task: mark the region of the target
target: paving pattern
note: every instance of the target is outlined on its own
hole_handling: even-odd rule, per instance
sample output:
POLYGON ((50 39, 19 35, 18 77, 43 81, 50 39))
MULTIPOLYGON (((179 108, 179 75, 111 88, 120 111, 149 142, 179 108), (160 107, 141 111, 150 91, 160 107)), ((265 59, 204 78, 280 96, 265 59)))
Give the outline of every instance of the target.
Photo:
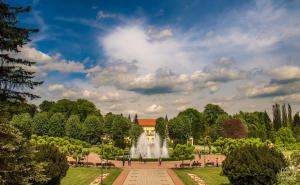
POLYGON ((167 172, 167 169, 131 169, 128 174, 123 185, 174 185, 174 184, 171 178, 167 172))

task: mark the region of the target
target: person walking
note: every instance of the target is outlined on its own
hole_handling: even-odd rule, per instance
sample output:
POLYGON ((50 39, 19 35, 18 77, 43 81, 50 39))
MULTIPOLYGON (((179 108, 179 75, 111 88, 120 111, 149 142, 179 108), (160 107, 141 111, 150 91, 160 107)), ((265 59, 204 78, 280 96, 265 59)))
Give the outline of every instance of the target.
POLYGON ((128 166, 131 166, 131 157, 129 157, 128 162, 128 166))
POLYGON ((125 166, 125 162, 124 155, 122 159, 123 167, 125 166))

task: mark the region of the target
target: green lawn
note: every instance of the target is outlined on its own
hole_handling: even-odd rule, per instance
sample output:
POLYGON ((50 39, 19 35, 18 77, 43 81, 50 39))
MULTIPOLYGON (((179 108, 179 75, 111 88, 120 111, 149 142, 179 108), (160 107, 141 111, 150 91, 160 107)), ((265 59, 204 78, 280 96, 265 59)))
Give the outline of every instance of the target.
POLYGON ((190 185, 197 185, 193 181, 187 174, 188 173, 190 173, 198 175, 201 179, 205 180, 208 184, 209 185, 230 185, 230 184, 226 176, 221 176, 220 174, 222 169, 221 168, 213 167, 207 167, 205 168, 184 169, 178 169, 174 170, 179 177, 185 184, 190 185))
MULTIPOLYGON (((67 173, 66 177, 63 178, 61 182, 61 185, 75 185, 73 184, 80 185, 87 185, 91 182, 98 176, 101 174, 101 169, 92 167, 70 167, 67 173)), ((110 175, 105 179, 104 184, 107 185, 111 185, 121 172, 121 169, 111 169, 105 170, 104 168, 103 173, 110 173, 110 175)))

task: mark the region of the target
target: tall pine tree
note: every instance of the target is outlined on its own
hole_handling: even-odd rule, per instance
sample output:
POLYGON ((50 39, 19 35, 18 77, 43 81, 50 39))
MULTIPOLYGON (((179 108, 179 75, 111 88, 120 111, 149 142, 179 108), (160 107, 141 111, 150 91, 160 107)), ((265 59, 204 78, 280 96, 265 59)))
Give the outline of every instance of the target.
POLYGON ((282 106, 282 125, 283 127, 287 127, 288 120, 287 115, 286 107, 284 103, 282 106))
POLYGON ((39 97, 29 92, 31 88, 32 89, 36 86, 42 84, 42 82, 34 81, 34 72, 27 69, 36 63, 26 60, 19 58, 12 57, 11 54, 15 54, 20 52, 20 48, 30 42, 29 38, 30 34, 39 31, 35 29, 22 28, 18 26, 18 22, 17 18, 18 14, 30 11, 30 7, 13 7, 3 2, 0 2, 0 102, 22 102, 26 101, 26 98, 34 99, 39 97))
POLYGON ((288 124, 291 128, 292 126, 293 121, 292 114, 292 109, 290 104, 288 104, 288 124))
POLYGON ((276 131, 280 129, 281 127, 281 115, 280 106, 279 104, 275 104, 274 106, 273 104, 273 122, 274 128, 276 131))

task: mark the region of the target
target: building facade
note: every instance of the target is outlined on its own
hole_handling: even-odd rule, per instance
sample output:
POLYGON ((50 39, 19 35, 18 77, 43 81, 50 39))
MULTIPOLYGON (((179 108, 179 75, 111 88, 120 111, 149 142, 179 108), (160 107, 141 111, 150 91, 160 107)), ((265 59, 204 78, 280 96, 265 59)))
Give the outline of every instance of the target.
POLYGON ((154 142, 155 132, 156 119, 137 119, 137 123, 141 126, 142 126, 145 134, 147 138, 148 142, 152 143, 154 142))

